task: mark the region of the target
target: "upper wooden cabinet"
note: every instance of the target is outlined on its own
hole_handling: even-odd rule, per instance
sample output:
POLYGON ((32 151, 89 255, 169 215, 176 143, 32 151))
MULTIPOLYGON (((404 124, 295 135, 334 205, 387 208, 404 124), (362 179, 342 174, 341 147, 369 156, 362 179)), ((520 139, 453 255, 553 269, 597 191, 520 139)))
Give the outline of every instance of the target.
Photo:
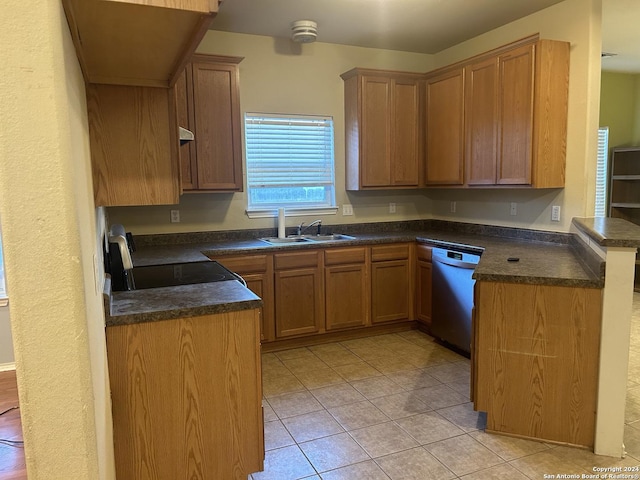
POLYGON ((346 176, 347 190, 429 186, 458 187, 504 186, 534 188, 564 188, 569 80, 569 42, 541 40, 537 34, 421 76, 399 72, 354 69, 341 75, 345 82, 345 110, 346 176))
POLYGON ((96 206, 119 206, 173 204, 179 203, 180 186, 177 161, 178 149, 177 127, 170 107, 173 97, 170 89, 128 86, 88 84, 86 90, 94 196, 96 206))
POLYGON ((534 43, 526 44, 503 50, 465 66, 465 183, 470 186, 483 185, 527 186, 537 188, 559 188, 564 187, 568 99, 569 61, 569 43, 547 40, 539 40, 534 43))
POLYGON ((79 61, 87 83, 166 87, 173 85, 204 35, 218 9, 218 0, 62 0, 79 61))
POLYGON ((419 81, 421 76, 417 74, 361 69, 353 69, 343 74, 345 98, 346 190, 358 190, 388 188, 409 188, 418 186, 420 177, 420 126, 421 122, 419 81))
POLYGON ((463 185, 464 123, 464 77, 462 68, 457 68, 428 77, 425 83, 426 117, 426 165, 425 169, 427 185, 463 185))
POLYGON ((238 64, 243 58, 203 55, 194 55, 175 87, 178 124, 194 132, 195 140, 180 147, 180 158, 182 185, 183 191, 243 191, 242 167, 241 126, 239 95, 239 77, 238 64))

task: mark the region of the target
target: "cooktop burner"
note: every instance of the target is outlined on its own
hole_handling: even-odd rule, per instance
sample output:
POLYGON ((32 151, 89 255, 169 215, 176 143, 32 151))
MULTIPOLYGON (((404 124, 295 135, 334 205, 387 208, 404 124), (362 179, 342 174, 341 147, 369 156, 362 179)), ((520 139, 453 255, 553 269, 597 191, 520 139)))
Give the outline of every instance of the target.
POLYGON ((183 285, 231 280, 238 280, 235 275, 219 263, 214 261, 173 264, 134 267, 132 271, 133 289, 143 289, 183 285))

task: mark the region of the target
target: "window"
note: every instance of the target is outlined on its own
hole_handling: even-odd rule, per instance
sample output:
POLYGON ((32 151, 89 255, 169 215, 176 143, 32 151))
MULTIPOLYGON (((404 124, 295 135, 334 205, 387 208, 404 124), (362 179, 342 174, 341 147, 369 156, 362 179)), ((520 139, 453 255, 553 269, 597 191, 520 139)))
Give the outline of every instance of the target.
POLYGON ((607 197, 608 187, 607 183, 608 175, 608 127, 603 127, 598 130, 597 164, 596 175, 596 190, 595 199, 594 216, 599 217, 603 217, 607 216, 607 197))
POLYGON ((318 210, 325 214, 330 209, 336 212, 335 199, 334 146, 333 121, 332 117, 246 113, 245 118, 245 128, 248 204, 247 213, 251 216, 272 216, 277 208, 283 207, 289 209, 288 214, 292 214, 291 209, 297 209, 306 214, 318 210))

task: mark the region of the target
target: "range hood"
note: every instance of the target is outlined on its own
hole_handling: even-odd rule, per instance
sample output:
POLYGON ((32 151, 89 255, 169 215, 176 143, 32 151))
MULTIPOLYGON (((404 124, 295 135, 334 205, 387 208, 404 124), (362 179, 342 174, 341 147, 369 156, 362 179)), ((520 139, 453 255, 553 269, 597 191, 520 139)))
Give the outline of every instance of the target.
POLYGON ((180 145, 182 145, 187 142, 189 141, 193 141, 194 139, 194 133, 189 130, 185 128, 181 127, 179 127, 179 133, 180 145))

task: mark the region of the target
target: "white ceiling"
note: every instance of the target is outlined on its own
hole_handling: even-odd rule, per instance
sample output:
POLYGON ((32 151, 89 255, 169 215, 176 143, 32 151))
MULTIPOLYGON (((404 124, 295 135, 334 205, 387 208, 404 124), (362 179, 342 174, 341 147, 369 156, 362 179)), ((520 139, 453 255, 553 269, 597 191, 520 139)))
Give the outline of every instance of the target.
MULTIPOLYGON (((493 29, 562 1, 558 0, 230 0, 222 4, 211 28, 215 30, 290 38, 290 23, 297 20, 312 20, 318 22, 318 41, 322 42, 432 54, 493 29)), ((618 53, 616 57, 604 59, 602 65, 605 70, 640 72, 640 0, 603 0, 603 51, 618 53)))

